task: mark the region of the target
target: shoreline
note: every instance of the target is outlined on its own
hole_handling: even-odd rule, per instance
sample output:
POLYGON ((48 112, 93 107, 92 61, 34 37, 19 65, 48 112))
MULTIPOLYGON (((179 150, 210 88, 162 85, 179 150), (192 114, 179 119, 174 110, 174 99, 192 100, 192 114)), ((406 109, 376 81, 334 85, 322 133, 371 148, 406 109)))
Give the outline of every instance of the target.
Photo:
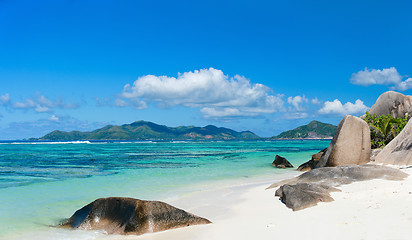
MULTIPOLYGON (((293 177, 301 173, 289 169, 285 169, 284 173, 277 172, 272 175, 255 176, 249 177, 216 180, 208 182, 188 184, 186 187, 179 187, 166 192, 169 194, 157 199, 141 199, 144 200, 155 200, 162 201, 199 216, 207 218, 213 222, 232 216, 231 208, 227 207, 234 201, 242 201, 245 199, 239 198, 238 194, 255 186, 266 185, 270 182, 281 180, 293 177)), ((193 231, 192 228, 201 228, 209 225, 203 225, 191 226, 187 228, 179 228, 160 232, 145 234, 139 236, 133 235, 108 235, 101 230, 73 230, 57 228, 52 225, 46 225, 39 223, 40 228, 21 232, 10 232, 4 235, 0 235, 0 239, 12 239, 27 240, 32 239, 34 235, 39 239, 107 239, 112 240, 131 239, 151 239, 155 236, 155 239, 163 239, 170 234, 178 234, 175 239, 182 239, 179 234, 181 230, 186 231, 186 230, 193 231)), ((138 196, 128 195, 123 197, 132 197, 136 198, 138 196)), ((189 233, 197 235, 197 232, 189 233)), ((187 240, 192 238, 191 235, 187 240)))
MULTIPOLYGON (((266 187, 277 180, 265 182, 257 182, 246 185, 234 186, 223 196, 225 200, 221 201, 220 207, 211 205, 207 208, 202 209, 207 199, 197 199, 197 196, 190 198, 192 207, 196 205, 192 210, 194 214, 202 213, 204 217, 208 218, 214 223, 207 225, 201 225, 136 236, 107 236, 101 239, 132 239, 153 240, 168 239, 172 240, 185 239, 250 239, 254 238, 261 239, 303 239, 309 236, 318 239, 409 239, 412 234, 412 168, 406 166, 402 167, 396 166, 410 175, 403 181, 392 181, 379 179, 357 182, 339 187, 342 191, 330 193, 335 201, 327 203, 320 203, 316 206, 294 212, 289 209, 274 196, 275 189, 265 190, 266 187)), ((217 195, 213 195, 208 198, 212 199, 217 195)))
MULTIPOLYGON (((21 164, 9 168, 16 173, 2 183, 10 184, 0 190, 2 205, 0 209, 1 215, 0 239, 31 239, 34 234, 40 239, 82 239, 113 238, 97 231, 64 231, 50 227, 71 216, 75 211, 99 198, 114 197, 129 197, 144 200, 162 201, 192 213, 209 219, 214 222, 233 205, 243 200, 236 197, 244 191, 235 188, 245 189, 252 184, 275 181, 280 178, 288 178, 289 174, 295 175, 300 173, 289 169, 278 169, 271 166, 275 153, 286 157, 296 166, 324 147, 328 142, 307 141, 297 143, 288 141, 273 143, 257 141, 252 143, 240 141, 227 143, 179 143, 141 144, 132 143, 124 145, 116 144, 96 144, 30 145, 0 145, 4 149, 8 149, 5 159, 13 157, 14 152, 31 154, 33 159, 39 159, 27 165, 21 164), (37 178, 27 178, 34 171, 39 174, 37 178), (68 151, 72 152, 68 158, 63 154, 68 151), (39 164, 48 164, 46 168, 38 166, 39 164), (221 196, 226 200, 224 205, 221 196), (94 163, 92 168, 88 162, 94 163), (218 214, 210 215, 214 211, 218 214)), ((16 163, 23 163, 23 159, 16 158, 16 163)))
POLYGON ((283 174, 269 176, 223 180, 203 185, 195 184, 169 198, 159 199, 172 205, 213 221, 210 225, 199 225, 140 235, 108 235, 101 231, 71 230, 52 228, 43 229, 39 232, 32 232, 22 235, 16 235, 14 239, 31 239, 34 234, 40 239, 81 239, 114 240, 167 240, 245 239, 301 239, 305 238, 328 239, 398 239, 409 239, 412 234, 412 166, 390 166, 400 169, 410 175, 404 181, 392 181, 379 179, 357 182, 338 187, 342 192, 332 192, 331 196, 336 200, 328 203, 320 203, 316 206, 294 212, 288 208, 274 195, 275 189, 264 190, 272 183, 299 175, 299 171, 288 171, 283 174))

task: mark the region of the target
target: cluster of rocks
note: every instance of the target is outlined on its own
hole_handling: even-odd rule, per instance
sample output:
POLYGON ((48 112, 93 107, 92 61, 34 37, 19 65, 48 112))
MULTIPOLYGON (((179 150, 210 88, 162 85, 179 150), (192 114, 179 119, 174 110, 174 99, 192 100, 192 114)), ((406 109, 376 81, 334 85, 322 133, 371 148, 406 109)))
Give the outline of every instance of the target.
MULTIPOLYGON (((341 191, 335 187, 353 182, 379 178, 391 180, 403 180, 407 175, 402 171, 384 166, 372 165, 364 165, 372 160, 377 163, 401 165, 412 165, 412 124, 410 120, 400 134, 387 145, 384 149, 371 151, 370 136, 370 130, 368 124, 360 118, 348 115, 342 119, 332 140, 329 147, 312 156, 311 160, 299 166, 298 170, 306 172, 295 178, 272 184, 269 188, 279 187, 274 194, 279 197, 286 206, 294 210, 299 210, 316 205, 320 201, 324 202, 333 201, 330 192, 341 191)), ((212 223, 208 220, 192 214, 163 202, 155 201, 146 201, 130 198, 111 197, 98 199, 78 210, 68 219, 60 225, 61 227, 77 229, 104 230, 108 233, 125 234, 133 234, 138 235, 149 232, 154 232, 193 225, 212 223)), ((380 96, 374 106, 370 109, 370 113, 379 115, 390 114, 394 117, 402 117, 406 114, 412 115, 412 97, 389 91, 380 96)), ((278 168, 293 168, 292 164, 284 158, 277 155, 272 165, 278 168)))
POLYGON ((300 165, 297 169, 299 171, 308 171, 315 168, 321 158, 326 152, 327 148, 326 148, 315 154, 313 154, 311 160, 310 160, 307 162, 300 165))
POLYGON ((328 148, 323 150, 312 156, 311 160, 299 166, 297 170, 306 171, 317 168, 324 167, 333 167, 348 164, 354 164, 358 165, 367 163, 370 161, 371 149, 370 130, 368 124, 360 118, 348 115, 343 118, 339 124, 336 132, 328 148))
MULTIPOLYGON (((349 115, 342 119, 328 148, 324 149, 318 153, 313 155, 311 160, 299 166, 296 170, 303 171, 308 171, 295 179, 283 181, 272 185, 269 188, 280 186, 275 195, 279 197, 286 205, 294 210, 298 210, 315 205, 320 201, 333 201, 329 194, 332 191, 337 191, 336 186, 349 183, 355 181, 367 180, 377 178, 385 178, 391 180, 399 180, 407 177, 402 171, 384 166, 364 165, 371 162, 383 164, 402 165, 412 165, 412 123, 410 120, 402 131, 387 145, 382 149, 371 149, 370 129, 367 123, 361 118, 349 115)), ((406 96, 400 93, 389 91, 380 96, 370 110, 370 114, 376 114, 377 116, 390 114, 395 118, 402 118, 407 114, 412 117, 412 96, 406 96)))
POLYGON ((386 166, 374 165, 342 165, 344 166, 318 168, 304 173, 294 178, 275 183, 268 187, 268 189, 278 187, 280 188, 275 191, 275 196, 279 196, 283 203, 294 211, 317 205, 318 202, 329 202, 334 200, 328 193, 341 190, 335 188, 341 185, 348 184, 357 181, 371 180, 376 178, 391 180, 403 180, 407 175, 407 174, 398 169, 391 168, 386 166))

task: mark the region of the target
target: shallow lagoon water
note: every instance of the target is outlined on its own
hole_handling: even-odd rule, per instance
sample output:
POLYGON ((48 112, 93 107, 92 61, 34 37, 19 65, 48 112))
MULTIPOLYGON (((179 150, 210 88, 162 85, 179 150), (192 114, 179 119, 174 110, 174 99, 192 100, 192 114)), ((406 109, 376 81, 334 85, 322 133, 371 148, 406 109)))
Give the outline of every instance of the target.
POLYGON ((0 144, 0 239, 33 239, 33 234, 37 235, 36 239, 92 239, 102 232, 91 232, 62 230, 51 227, 71 215, 78 209, 97 198, 114 196, 129 197, 151 200, 169 201, 197 188, 208 188, 224 182, 237 181, 275 176, 292 171, 272 168, 271 164, 276 154, 284 156, 296 167, 309 159, 311 155, 328 146, 329 140, 310 140, 300 141, 292 140, 290 141, 244 141, 222 142, 91 142, 55 143, 4 142, 0 144))

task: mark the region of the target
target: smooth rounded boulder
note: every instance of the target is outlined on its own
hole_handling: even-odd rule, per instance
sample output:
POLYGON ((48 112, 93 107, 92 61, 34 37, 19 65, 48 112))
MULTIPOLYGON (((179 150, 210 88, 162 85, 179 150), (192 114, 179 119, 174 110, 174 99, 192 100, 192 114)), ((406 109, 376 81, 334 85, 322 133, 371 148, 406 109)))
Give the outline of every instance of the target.
POLYGON ((328 202, 333 200, 329 193, 335 191, 340 191, 337 187, 354 182, 376 179, 395 180, 403 180, 409 175, 398 169, 378 165, 366 164, 364 165, 347 165, 335 167, 325 167, 316 169, 303 173, 295 178, 283 180, 272 184, 267 189, 279 187, 275 192, 275 196, 279 196, 281 201, 288 207, 295 211, 314 206, 319 202, 328 202))
POLYGON ((372 115, 376 114, 378 116, 391 114, 395 118, 403 118, 407 112, 410 117, 412 113, 412 96, 406 96, 400 93, 392 91, 388 91, 380 95, 375 104, 371 108, 368 112, 372 115))
POLYGON ((390 142, 383 148, 375 158, 375 162, 378 163, 388 164, 395 165, 412 165, 412 122, 410 119, 403 130, 390 142))
POLYGON ((96 230, 103 230, 110 234, 129 234, 140 235, 145 233, 162 231, 170 229, 184 227, 192 225, 205 224, 211 223, 209 220, 192 214, 163 202, 157 201, 147 201, 131 198, 112 197, 108 198, 102 198, 98 199, 78 210, 67 220, 59 226, 73 229, 96 230))
POLYGON ((330 202, 334 199, 330 196, 330 192, 338 192, 341 190, 325 185, 321 184, 309 183, 297 183, 299 184, 291 185, 287 184, 283 185, 275 192, 275 196, 278 196, 283 203, 289 208, 295 211, 301 210, 309 207, 316 206, 318 202, 330 202))
POLYGON ((351 115, 347 115, 340 122, 333 138, 325 154, 323 154, 316 167, 331 167, 349 164, 354 164, 358 165, 367 163, 370 159, 371 148, 370 131, 368 124, 360 118, 351 115))
POLYGON ((370 180, 374 179, 397 180, 401 180, 405 179, 408 175, 400 170, 391 167, 369 164, 363 165, 347 165, 335 167, 329 167, 319 168, 303 173, 297 177, 280 181, 272 184, 268 187, 266 189, 274 188, 286 184, 292 185, 300 183, 315 183, 335 187, 345 184, 349 184, 353 182, 360 181, 370 180))

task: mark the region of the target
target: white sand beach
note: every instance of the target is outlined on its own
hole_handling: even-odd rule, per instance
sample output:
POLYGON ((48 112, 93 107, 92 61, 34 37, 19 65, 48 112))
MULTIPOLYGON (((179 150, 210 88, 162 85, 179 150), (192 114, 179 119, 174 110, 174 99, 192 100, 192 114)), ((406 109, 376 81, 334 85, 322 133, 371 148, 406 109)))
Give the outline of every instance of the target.
MULTIPOLYGON (((213 224, 196 226, 137 236, 106 236, 111 239, 134 239, 155 240, 166 239, 170 240, 197 239, 347 239, 411 239, 412 233, 412 177, 410 176, 402 181, 376 180, 357 182, 339 187, 342 191, 330 193, 335 201, 328 203, 321 203, 317 206, 294 212, 283 204, 274 194, 275 189, 265 190, 266 187, 276 181, 270 181, 219 189, 214 191, 202 191, 191 196, 182 198, 169 203, 211 220, 213 224)), ((412 175, 412 168, 401 167, 402 171, 412 175)))

